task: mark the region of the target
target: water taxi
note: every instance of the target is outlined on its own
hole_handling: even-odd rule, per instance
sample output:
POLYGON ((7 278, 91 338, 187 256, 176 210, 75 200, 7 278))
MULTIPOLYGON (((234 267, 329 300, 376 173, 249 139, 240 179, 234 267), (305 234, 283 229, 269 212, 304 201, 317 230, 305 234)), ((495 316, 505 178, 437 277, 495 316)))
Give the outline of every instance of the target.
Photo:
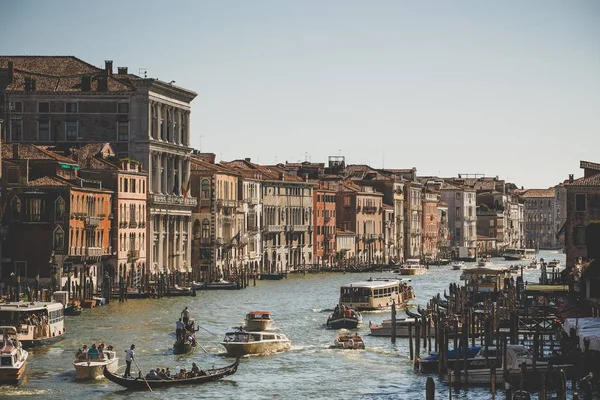
POLYGON ((116 373, 119 365, 115 350, 103 350, 102 354, 102 358, 90 356, 89 354, 85 353, 79 358, 72 362, 76 372, 76 379, 80 380, 91 379, 100 379, 104 377, 104 373, 103 372, 105 367, 110 373, 116 373))
POLYGON ((358 282, 342 285, 340 291, 339 305, 352 308, 358 311, 369 311, 390 309, 393 304, 397 306, 404 305, 415 298, 413 287, 409 285, 411 279, 399 279, 377 278, 358 282))
POLYGON ((0 325, 11 326, 15 326, 17 330, 17 339, 22 343, 24 347, 48 344, 61 338, 65 333, 64 310, 64 305, 59 302, 28 302, 20 301, 0 304, 0 325))
POLYGON ((266 311, 254 311, 247 314, 245 318, 245 330, 250 331, 265 331, 269 330, 274 320, 271 317, 270 312, 266 311))
POLYGON ((345 332, 337 335, 334 341, 333 348, 348 349, 365 349, 365 344, 361 336, 357 333, 352 334, 352 333, 345 332))
POLYGON ((486 292, 494 292, 502 290, 504 287, 504 280, 511 277, 511 272, 510 268, 500 267, 495 267, 476 267, 464 269, 460 277, 460 279, 465 281, 465 286, 467 287, 467 291, 472 292, 477 292, 481 293, 486 292))
POLYGON ((22 380, 26 366, 28 356, 28 352, 22 348, 21 344, 17 338, 17 329, 12 326, 0 326, 3 337, 2 347, 0 349, 0 384, 16 385, 22 380))
MULTIPOLYGON (((409 326, 412 326, 412 334, 414 335, 416 330, 415 326, 417 322, 415 318, 396 318, 396 324, 395 337, 409 337, 409 326)), ((381 324, 372 324, 369 321, 369 327, 371 331, 371 336, 377 336, 392 337, 392 327, 393 327, 391 319, 383 320, 381 324)))
POLYGON ((285 335, 280 333, 266 332, 249 332, 241 329, 236 331, 226 333, 224 340, 220 343, 225 347, 229 356, 240 357, 246 355, 259 355, 282 352, 289 350, 291 346, 291 340, 285 335))
POLYGON ((487 267, 492 265, 492 262, 490 257, 488 256, 483 256, 477 259, 477 266, 482 267, 487 267))
POLYGON ((399 270, 399 275, 419 275, 427 273, 427 268, 421 264, 419 259, 407 259, 401 266, 399 270))
POLYGON ((457 260, 452 262, 452 268, 455 270, 460 270, 465 268, 465 263, 466 262, 457 260))
POLYGON ((507 248, 502 255, 503 258, 508 261, 532 260, 536 258, 536 251, 537 250, 533 249, 508 248, 507 248))
POLYGON ((357 311, 350 308, 341 308, 337 305, 333 312, 328 318, 327 323, 327 327, 331 329, 353 329, 357 328, 362 322, 362 315, 357 311))

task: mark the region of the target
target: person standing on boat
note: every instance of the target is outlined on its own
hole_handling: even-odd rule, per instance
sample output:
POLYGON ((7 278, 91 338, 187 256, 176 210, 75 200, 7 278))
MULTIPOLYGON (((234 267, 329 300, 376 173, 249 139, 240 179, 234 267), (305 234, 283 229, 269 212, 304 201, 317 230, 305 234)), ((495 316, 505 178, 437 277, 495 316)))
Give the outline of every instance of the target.
POLYGON ((183 337, 185 325, 184 324, 182 321, 182 318, 178 318, 180 319, 176 322, 176 333, 177 341, 178 341, 183 337))
POLYGON ((129 349, 125 350, 126 355, 125 357, 126 365, 126 369, 124 374, 124 378, 130 378, 132 377, 130 373, 131 365, 131 364, 134 359, 134 352, 135 346, 136 345, 132 344, 129 349))
POLYGON ((181 316, 182 316, 184 325, 188 326, 187 325, 189 320, 190 314, 190 312, 187 306, 186 306, 184 310, 182 311, 181 316))

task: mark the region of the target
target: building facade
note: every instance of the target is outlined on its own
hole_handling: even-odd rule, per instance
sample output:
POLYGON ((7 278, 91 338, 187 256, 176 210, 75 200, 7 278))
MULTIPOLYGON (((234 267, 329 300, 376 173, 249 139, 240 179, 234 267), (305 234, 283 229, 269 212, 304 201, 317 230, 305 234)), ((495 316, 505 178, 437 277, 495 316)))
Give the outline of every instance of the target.
POLYGON ((335 191, 327 189, 323 187, 317 186, 313 191, 314 203, 313 207, 314 213, 314 222, 313 241, 314 259, 315 263, 324 266, 330 266, 334 264, 336 253, 336 210, 335 191))
POLYGON ((529 189, 522 195, 524 208, 524 216, 525 222, 524 226, 525 236, 525 247, 536 249, 555 249, 560 247, 557 237, 558 231, 556 217, 556 206, 555 201, 556 194, 554 188, 548 189, 529 189))

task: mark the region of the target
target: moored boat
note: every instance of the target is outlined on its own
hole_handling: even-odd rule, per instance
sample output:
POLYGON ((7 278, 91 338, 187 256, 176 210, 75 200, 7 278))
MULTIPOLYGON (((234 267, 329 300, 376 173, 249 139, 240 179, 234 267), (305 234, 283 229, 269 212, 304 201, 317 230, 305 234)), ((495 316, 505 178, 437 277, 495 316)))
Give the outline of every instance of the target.
POLYGON ((103 373, 105 368, 112 373, 116 373, 119 365, 118 362, 118 358, 114 350, 103 350, 103 356, 102 358, 90 356, 90 355, 86 353, 82 356, 73 361, 73 365, 76 371, 76 379, 97 379, 105 377, 103 373))
POLYGON ((16 327, 17 331, 17 339, 22 343, 23 347, 48 344, 53 342, 62 338, 65 333, 64 310, 63 304, 59 302, 28 302, 21 301, 0 304, 0 320, 8 325, 16 327))
POLYGON ((239 357, 246 355, 258 355, 282 352, 290 349, 291 345, 291 341, 285 334, 270 332, 250 332, 241 329, 226 333, 224 340, 221 343, 227 351, 227 355, 239 357))
POLYGON ((464 261, 461 261, 457 260, 452 262, 452 268, 455 270, 460 270, 466 267, 464 261))
MULTIPOLYGON (((396 321, 395 337, 409 337, 409 329, 413 330, 412 331, 412 335, 415 335, 416 330, 414 326, 418 323, 416 318, 409 317, 407 318, 397 318, 396 321)), ((391 319, 387 319, 383 320, 381 324, 375 324, 369 323, 370 333, 371 336, 375 336, 392 337, 392 328, 393 328, 391 319)), ((433 338, 436 335, 432 329, 431 333, 433 338)))
POLYGON ((254 311, 247 314, 245 318, 245 330, 250 331, 265 331, 269 330, 274 320, 271 317, 270 312, 266 311, 254 311))
POLYGON ((327 323, 327 327, 331 329, 355 329, 361 324, 362 320, 362 315, 357 311, 350 308, 336 306, 335 310, 328 318, 327 323))
POLYGON ((192 282, 192 288, 196 290, 232 290, 239 289, 239 285, 235 282, 230 282, 223 279, 219 279, 211 282, 206 282, 202 283, 192 282))
POLYGON ((347 349, 365 349, 365 344, 361 336, 357 333, 352 334, 352 333, 345 332, 337 335, 334 341, 334 348, 347 349))
MULTIPOLYGON (((439 365, 439 353, 435 352, 417 360, 419 371, 423 373, 428 372, 437 372, 439 365)), ((464 349, 460 347, 457 349, 452 349, 447 351, 446 362, 448 367, 451 368, 456 360, 464 360, 464 349)), ((467 348, 467 362, 477 356, 480 352, 483 346, 472 346, 467 348)))
POLYGON ((492 265, 491 257, 483 256, 477 259, 477 266, 480 267, 488 267, 492 265))
POLYGON ((20 383, 23 378, 26 367, 28 355, 28 352, 22 348, 22 344, 17 338, 17 329, 12 326, 0 326, 3 337, 2 347, 0 349, 0 384, 15 385, 20 383))
POLYGON ((220 368, 205 370, 203 370, 199 376, 176 379, 162 379, 148 380, 140 377, 132 379, 133 378, 124 378, 109 371, 105 367, 104 372, 104 376, 109 380, 126 388, 133 390, 146 390, 163 387, 174 387, 182 385, 188 385, 201 384, 217 380, 236 373, 239 363, 239 359, 237 359, 233 364, 220 368))

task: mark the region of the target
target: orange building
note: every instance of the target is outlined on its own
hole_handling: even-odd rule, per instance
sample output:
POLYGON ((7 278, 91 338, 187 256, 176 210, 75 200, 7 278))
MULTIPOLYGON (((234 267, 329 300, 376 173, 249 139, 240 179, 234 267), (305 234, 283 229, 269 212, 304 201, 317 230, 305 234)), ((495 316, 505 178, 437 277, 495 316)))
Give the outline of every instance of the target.
POLYGON ((313 212, 314 223, 313 240, 314 262, 330 266, 334 263, 336 252, 336 212, 335 191, 327 189, 323 187, 316 187, 313 192, 313 198, 314 202, 313 206, 314 214, 313 212))
POLYGON ((426 262, 434 262, 438 257, 438 207, 439 199, 438 194, 430 191, 426 191, 422 199, 423 218, 422 223, 422 255, 426 262))

